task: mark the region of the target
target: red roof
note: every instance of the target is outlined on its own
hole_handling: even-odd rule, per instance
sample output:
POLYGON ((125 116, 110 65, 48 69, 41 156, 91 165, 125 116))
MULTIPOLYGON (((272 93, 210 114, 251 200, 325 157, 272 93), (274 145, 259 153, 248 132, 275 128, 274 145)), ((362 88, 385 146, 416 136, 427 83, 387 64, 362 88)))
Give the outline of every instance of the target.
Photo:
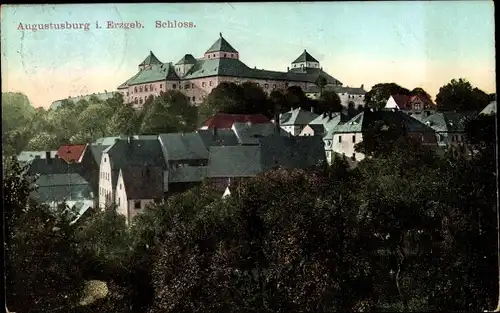
POLYGON ((218 113, 213 116, 204 122, 201 127, 213 128, 224 129, 230 129, 234 123, 238 122, 241 123, 247 123, 247 122, 255 124, 266 123, 270 123, 270 119, 265 116, 261 114, 250 115, 240 114, 232 114, 218 113))
POLYGON ((85 150, 86 144, 81 144, 77 145, 61 145, 57 151, 57 155, 68 163, 77 163, 80 158, 85 150))
POLYGON ((410 102, 410 96, 405 95, 401 95, 397 94, 399 95, 392 95, 392 97, 400 109, 406 108, 408 103, 410 102))

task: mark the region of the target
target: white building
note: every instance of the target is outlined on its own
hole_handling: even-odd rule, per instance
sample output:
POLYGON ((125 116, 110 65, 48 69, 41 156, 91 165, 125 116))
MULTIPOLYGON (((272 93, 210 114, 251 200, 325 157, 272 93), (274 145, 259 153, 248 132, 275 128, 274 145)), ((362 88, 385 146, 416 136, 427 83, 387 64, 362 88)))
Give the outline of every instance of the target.
POLYGON ((313 120, 319 116, 319 115, 311 111, 300 109, 302 108, 297 108, 287 112, 280 114, 280 127, 287 132, 294 136, 298 136, 301 132, 305 126, 306 126, 313 120))
MULTIPOLYGON (((364 86, 356 87, 343 86, 333 85, 326 85, 323 89, 323 91, 331 91, 336 93, 339 97, 341 101, 342 106, 348 108, 350 103, 356 108, 359 106, 365 106, 365 94, 368 92, 364 90, 364 86)), ((321 91, 319 87, 315 85, 309 85, 304 92, 306 96, 312 99, 319 99, 321 91)))

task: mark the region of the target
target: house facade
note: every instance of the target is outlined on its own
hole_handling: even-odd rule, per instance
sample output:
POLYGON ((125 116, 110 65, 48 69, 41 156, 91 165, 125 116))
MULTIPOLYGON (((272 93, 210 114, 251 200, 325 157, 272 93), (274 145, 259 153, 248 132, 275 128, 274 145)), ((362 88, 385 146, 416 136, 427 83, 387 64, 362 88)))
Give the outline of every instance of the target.
POLYGON ((147 206, 158 202, 162 200, 164 196, 163 183, 163 169, 159 167, 126 167, 119 170, 117 181, 115 195, 115 202, 118 213, 126 216, 126 225, 131 225, 134 217, 143 212, 147 206))
MULTIPOLYGON (((365 95, 367 92, 364 88, 364 84, 359 87, 355 87, 332 85, 326 85, 323 89, 323 91, 331 91, 336 93, 339 97, 341 101, 342 106, 347 108, 351 105, 357 108, 359 106, 365 106, 365 95)), ((306 96, 312 99, 319 99, 321 95, 321 91, 319 87, 315 85, 309 85, 304 92, 306 96)))
POLYGON ((296 108, 284 113, 279 115, 279 124, 282 129, 289 133, 293 136, 298 136, 302 131, 312 120, 316 119, 319 115, 314 113, 313 111, 304 110, 300 108, 296 108))
POLYGON ((425 110, 430 110, 433 108, 433 104, 430 100, 423 97, 419 95, 402 95, 399 94, 395 95, 391 95, 387 101, 384 109, 396 109, 405 112, 412 113, 417 112, 421 112, 425 110))
POLYGON ((162 62, 151 51, 144 61, 139 64, 139 72, 118 87, 118 91, 122 94, 127 103, 131 103, 137 108, 141 108, 148 97, 157 95, 168 90, 178 90, 184 93, 194 105, 200 104, 210 92, 222 82, 239 83, 249 81, 257 84, 267 93, 277 90, 284 90, 291 86, 298 86, 305 90, 309 87, 314 85, 320 76, 324 77, 329 85, 342 85, 342 83, 322 70, 320 63, 305 50, 288 68, 286 72, 271 71, 249 67, 240 60, 239 52, 230 45, 220 34, 220 38, 206 51, 202 57, 196 58, 191 54, 186 54, 177 62, 162 62))

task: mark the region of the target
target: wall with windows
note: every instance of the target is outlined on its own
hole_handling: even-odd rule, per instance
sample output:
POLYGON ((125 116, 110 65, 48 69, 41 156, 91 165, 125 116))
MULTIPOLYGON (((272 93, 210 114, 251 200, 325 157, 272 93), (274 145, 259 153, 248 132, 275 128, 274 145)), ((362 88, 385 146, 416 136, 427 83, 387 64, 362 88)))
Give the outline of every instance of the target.
POLYGON ((227 52, 219 51, 221 52, 216 52, 206 53, 204 56, 204 58, 208 60, 209 59, 227 58, 234 59, 239 59, 239 53, 237 52, 235 53, 227 52))
POLYGON ((337 133, 333 134, 332 143, 332 150, 340 154, 345 154, 345 156, 354 160, 360 161, 365 158, 364 154, 355 151, 355 145, 362 141, 362 132, 356 132, 354 133, 337 133))
MULTIPOLYGON (((162 81, 158 81, 150 83, 130 86, 126 92, 125 99, 127 103, 132 103, 134 107, 142 107, 147 98, 151 95, 155 96, 160 95, 160 91, 166 91, 168 87, 168 82, 162 81)), ((170 82, 170 87, 174 83, 170 82)))
POLYGON ((106 205, 114 202, 114 191, 112 187, 112 174, 111 161, 107 153, 103 153, 101 159, 99 170, 99 182, 98 186, 99 190, 99 207, 103 209, 106 205))

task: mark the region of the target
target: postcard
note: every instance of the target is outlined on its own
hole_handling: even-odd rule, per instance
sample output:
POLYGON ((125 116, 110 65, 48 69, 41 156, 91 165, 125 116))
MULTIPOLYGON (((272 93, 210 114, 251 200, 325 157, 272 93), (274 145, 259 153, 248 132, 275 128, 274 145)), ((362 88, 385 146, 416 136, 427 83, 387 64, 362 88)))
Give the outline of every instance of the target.
POLYGON ((2 119, 6 245, 6 309, 16 312, 76 311, 81 312, 280 312, 496 310, 500 310, 500 235, 499 226, 494 8, 492 1, 353 1, 347 2, 59 4, 2 5, 1 10, 2 119))

